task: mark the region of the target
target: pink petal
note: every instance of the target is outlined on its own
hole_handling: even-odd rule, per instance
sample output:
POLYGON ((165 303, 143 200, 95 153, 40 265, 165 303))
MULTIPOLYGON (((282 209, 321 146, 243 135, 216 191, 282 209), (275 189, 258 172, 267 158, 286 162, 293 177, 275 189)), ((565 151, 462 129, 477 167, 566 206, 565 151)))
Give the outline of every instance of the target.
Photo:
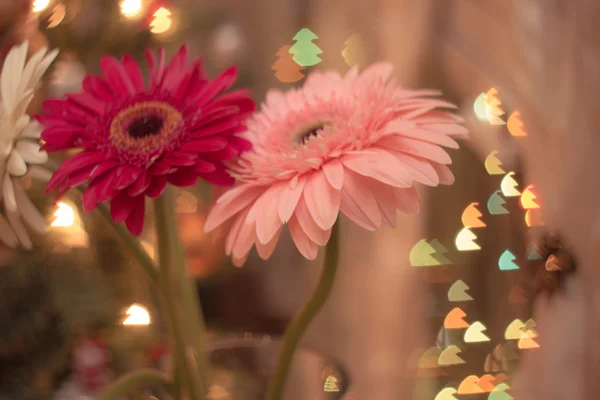
POLYGON ((114 198, 111 202, 110 207, 111 216, 114 221, 119 223, 124 221, 128 218, 132 211, 135 204, 135 198, 130 197, 126 192, 122 192, 114 198))
POLYGON ((289 221, 288 226, 291 236, 296 246, 302 255, 306 258, 310 260, 316 259, 318 251, 318 245, 309 239, 309 238, 301 227, 295 215, 293 215, 289 221))
POLYGON ((303 176, 298 179, 297 184, 293 187, 287 182, 284 183, 285 185, 282 190, 279 201, 278 208, 278 212, 280 220, 284 223, 288 222, 292 215, 303 192, 307 177, 303 176))
POLYGON ((298 222, 302 229, 311 240, 320 246, 326 245, 330 237, 331 229, 325 230, 321 229, 315 222, 308 209, 305 200, 301 198, 296 209, 294 214, 298 222))
POLYGON ((197 159, 195 164, 194 171, 199 174, 212 172, 216 170, 216 169, 215 165, 207 161, 201 159, 197 159))
POLYGON ((256 238, 255 229, 255 223, 249 223, 251 224, 244 223, 240 228, 232 249, 232 256, 235 258, 241 258, 245 257, 252 247, 254 243, 256 238))
POLYGON ((230 218, 254 202, 266 189, 265 187, 242 184, 242 185, 232 188, 219 199, 217 201, 209 213, 204 226, 204 232, 210 232, 230 218))
POLYGON ((408 155, 403 153, 393 153, 404 165, 407 170, 411 173, 414 180, 429 186, 439 186, 439 178, 432 164, 436 164, 426 160, 408 155))
POLYGON ((100 59, 100 67, 106 80, 114 93, 120 96, 132 95, 135 94, 135 89, 123 65, 114 58, 110 56, 105 56, 100 59))
POLYGON ((267 244, 263 244, 259 242, 255 243, 257 251, 259 255, 263 260, 267 260, 273 253, 275 249, 281 232, 281 227, 267 244))
MULTIPOLYGON (((413 182, 413 178, 400 161, 390 154, 385 151, 377 151, 376 154, 369 154, 345 156, 342 159, 342 163, 346 168, 366 177, 371 177, 384 183, 397 187, 411 187, 413 182)), ((378 149, 373 149, 369 150, 374 152, 378 149)))
POLYGON ((341 211, 349 218, 363 228, 369 230, 375 230, 381 226, 382 218, 377 201, 371 189, 370 184, 371 180, 346 169, 344 186, 341 192, 341 211))
POLYGON ((418 195, 415 188, 401 189, 403 188, 393 188, 393 190, 396 206, 399 210, 409 215, 417 215, 420 210, 420 203, 418 195))
POLYGON ((440 147, 436 145, 422 141, 404 137, 397 135, 387 136, 377 142, 378 146, 391 149, 408 154, 417 156, 442 164, 451 164, 452 161, 449 155, 440 147))
POLYGON ((414 128, 406 129, 405 127, 406 121, 402 120, 394 120, 388 124, 382 133, 385 135, 394 135, 398 134, 404 137, 408 137, 419 140, 455 149, 459 148, 458 143, 451 138, 447 136, 433 132, 431 132, 421 128, 414 128))
POLYGON ((145 200, 144 196, 137 196, 133 201, 134 205, 130 214, 126 221, 126 225, 131 234, 135 236, 139 236, 143 231, 145 212, 145 200))
POLYGON ((256 223, 256 236, 261 244, 267 244, 273 237, 281 227, 282 223, 278 217, 278 210, 276 206, 283 188, 279 185, 273 185, 268 188, 254 203, 250 209, 246 219, 247 224, 254 222, 256 223))
POLYGON ((379 62, 380 63, 375 63, 365 69, 360 75, 360 79, 368 81, 373 80, 380 80, 384 82, 388 80, 393 69, 393 65, 389 63, 379 62))
POLYGON ((324 230, 330 229, 336 221, 338 214, 340 205, 341 197, 340 191, 332 187, 328 182, 324 173, 320 171, 316 171, 309 176, 306 183, 303 196, 307 206, 316 224, 324 230))
POLYGON ((335 159, 323 164, 322 169, 330 185, 337 190, 341 190, 343 184, 344 172, 344 168, 342 164, 339 159, 335 159))
POLYGON ((377 202, 382 218, 382 226, 390 228, 396 227, 397 222, 396 203, 394 193, 394 188, 377 181, 372 181, 370 184, 373 194, 377 202))
POLYGON ((165 52, 164 48, 159 48, 158 52, 159 58, 157 63, 156 56, 152 50, 147 49, 145 54, 149 66, 150 72, 150 89, 153 90, 161 84, 164 74, 165 56, 165 52))
POLYGON ((168 181, 175 186, 182 187, 189 187, 195 185, 197 181, 198 176, 192 168, 181 168, 172 174, 168 175, 168 181))
POLYGON ((231 255, 232 252, 241 228, 245 225, 246 218, 249 208, 246 208, 233 218, 233 221, 230 228, 226 238, 225 245, 225 251, 227 255, 231 255))
POLYGON ((447 166, 439 164, 433 164, 433 167, 436 171, 439 177, 440 184, 446 185, 450 185, 454 183, 455 179, 453 174, 452 172, 447 166))
POLYGON ((165 75, 161 86, 165 89, 173 92, 178 89, 178 85, 185 76, 184 75, 188 57, 188 51, 187 46, 183 45, 172 59, 165 71, 165 75))
POLYGON ((138 64, 131 55, 127 54, 123 57, 122 63, 125 70, 134 88, 138 92, 143 92, 145 89, 145 85, 143 76, 140 68, 138 64))

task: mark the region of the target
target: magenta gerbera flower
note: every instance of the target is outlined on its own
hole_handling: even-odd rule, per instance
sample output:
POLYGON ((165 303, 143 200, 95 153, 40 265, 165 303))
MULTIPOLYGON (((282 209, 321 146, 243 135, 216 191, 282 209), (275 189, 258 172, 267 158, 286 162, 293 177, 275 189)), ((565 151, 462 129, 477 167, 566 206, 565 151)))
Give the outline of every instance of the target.
POLYGON ((167 183, 181 187, 194 185, 199 177, 218 185, 225 186, 233 184, 235 180, 227 173, 224 163, 251 148, 251 144, 238 135, 245 130, 244 122, 256 107, 247 90, 238 90, 223 94, 236 81, 237 69, 232 67, 213 80, 206 78, 200 59, 195 58, 189 67, 187 47, 183 46, 166 67, 164 50, 160 49, 157 58, 154 52, 147 51, 146 56, 149 68, 149 84, 145 84, 140 68, 130 55, 126 55, 120 62, 112 57, 103 57, 100 62, 103 77, 87 76, 83 83, 83 93, 70 94, 63 100, 48 100, 44 102, 45 115, 37 117, 46 129, 42 134, 45 150, 52 152, 74 149, 83 150, 61 164, 47 186, 47 191, 58 190, 59 196, 68 189, 89 182, 83 196, 83 207, 87 212, 103 202, 110 201, 112 218, 119 223, 125 221, 131 233, 138 235, 143 230, 145 197, 155 198, 161 195, 167 183))
POLYGON ((437 98, 437 91, 403 89, 389 78, 392 66, 381 62, 370 67, 360 74, 355 68, 343 77, 334 72, 315 72, 309 76, 303 88, 286 92, 274 90, 268 93, 265 106, 248 123, 247 137, 252 143, 254 149, 243 154, 231 168, 231 173, 240 183, 219 198, 207 218, 204 230, 209 231, 227 222, 231 225, 226 242, 226 250, 238 265, 243 263, 255 244, 261 258, 268 258, 274 249, 280 233, 286 224, 299 251, 308 259, 315 259, 319 247, 328 242, 332 227, 340 212, 362 227, 369 230, 396 226, 396 210, 411 214, 419 212, 419 201, 414 186, 416 182, 431 186, 453 183, 455 177, 447 166, 452 160, 442 147, 457 148, 456 138, 467 138, 467 131, 461 124, 461 118, 445 110, 456 106, 437 98))

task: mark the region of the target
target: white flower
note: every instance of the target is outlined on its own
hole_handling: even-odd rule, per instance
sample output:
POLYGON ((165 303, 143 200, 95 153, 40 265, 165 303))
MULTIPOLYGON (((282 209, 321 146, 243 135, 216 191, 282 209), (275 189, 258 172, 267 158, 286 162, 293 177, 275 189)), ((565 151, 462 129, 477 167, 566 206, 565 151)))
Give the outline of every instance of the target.
POLYGON ((11 49, 7 56, 0 74, 0 242, 15 248, 19 243, 24 247, 30 249, 32 245, 24 223, 35 231, 42 233, 46 228, 46 221, 27 196, 19 179, 29 171, 31 177, 45 180, 49 178, 50 173, 37 165, 47 162, 47 153, 40 150, 40 135, 43 128, 27 114, 27 109, 34 95, 35 90, 42 77, 57 55, 57 50, 47 52, 46 47, 35 53, 27 62, 28 42, 24 43, 11 49))

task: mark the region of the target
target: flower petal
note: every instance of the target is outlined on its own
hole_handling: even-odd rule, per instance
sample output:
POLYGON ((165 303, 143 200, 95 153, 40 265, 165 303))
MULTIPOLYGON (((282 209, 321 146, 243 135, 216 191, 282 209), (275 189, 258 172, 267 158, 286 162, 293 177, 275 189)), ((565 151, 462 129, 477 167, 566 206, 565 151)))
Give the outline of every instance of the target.
POLYGON ((128 229, 132 235, 137 236, 141 235, 144 226, 145 210, 145 197, 142 195, 134 198, 134 205, 130 214, 126 221, 126 225, 128 229))
POLYGON ((340 205, 341 197, 340 191, 332 187, 322 171, 316 171, 309 176, 306 183, 303 196, 307 206, 315 222, 321 229, 326 230, 330 229, 336 221, 338 214, 340 205))
POLYGON ((288 226, 291 236, 296 246, 301 254, 306 258, 310 260, 316 259, 318 252, 318 245, 312 241, 304 231, 300 225, 295 215, 293 215, 289 221, 288 226))
POLYGON ((411 155, 417 156, 442 164, 451 164, 452 161, 449 155, 440 147, 436 145, 422 141, 404 137, 397 135, 390 136, 387 136, 378 141, 376 145, 411 155))
POLYGON ((243 184, 233 188, 227 192, 219 199, 217 201, 211 210, 205 222, 204 229, 205 232, 210 232, 227 220, 254 202, 266 189, 266 187, 263 187, 243 184))
POLYGON ((25 228, 18 213, 9 211, 7 213, 7 218, 15 233, 19 240, 23 248, 30 250, 34 247, 30 237, 25 228))
POLYGON ((123 191, 112 200, 110 206, 110 211, 112 219, 116 222, 119 223, 123 222, 128 219, 133 209, 136 204, 136 198, 130 196, 125 192, 123 191))
POLYGON ((294 212, 299 200, 303 193, 306 181, 306 177, 302 176, 297 181, 295 187, 285 181, 285 186, 284 186, 280 195, 278 207, 278 213, 280 220, 284 223, 288 222, 294 212))
POLYGON ((20 140, 16 145, 16 149, 21 156, 25 162, 33 164, 42 164, 48 161, 48 154, 44 151, 40 151, 40 144, 38 143, 28 141, 20 140))
POLYGON ((13 183, 16 202, 17 202, 20 214, 23 219, 32 229, 41 234, 46 231, 47 224, 45 219, 26 194, 23 188, 19 182, 16 179, 13 183))
POLYGON ((343 185, 344 172, 344 168, 342 164, 337 158, 326 163, 322 167, 323 171, 330 185, 337 190, 341 190, 343 185))
POLYGON ((446 185, 450 185, 454 183, 455 179, 453 174, 451 170, 445 165, 437 164, 433 164, 433 167, 436 171, 439 177, 440 184, 446 185))
POLYGON ((21 156, 18 151, 12 151, 8 159, 7 168, 9 174, 16 177, 23 176, 27 172, 27 168, 26 164, 24 160, 21 156))
POLYGON ((398 160, 392 155, 385 151, 379 151, 375 152, 376 149, 372 149, 373 154, 366 154, 347 156, 342 157, 342 163, 346 168, 366 177, 371 177, 384 183, 397 187, 411 187, 413 183, 413 179, 411 175, 398 160))
POLYGON ((409 215, 417 215, 420 210, 420 203, 419 198, 417 192, 415 188, 392 188, 394 195, 396 206, 399 210, 409 215))
POLYGON ((272 238, 267 244, 263 244, 259 242, 255 243, 257 251, 262 260, 266 260, 271 257, 275 249, 282 229, 280 228, 272 238))
POLYGON ((303 230, 310 239, 318 245, 322 246, 326 245, 330 237, 331 229, 325 230, 321 229, 315 222, 307 207, 305 200, 301 198, 294 213, 296 219, 303 230))
POLYGON ((15 248, 19 243, 18 239, 12 227, 0 212, 0 241, 10 248, 15 248))
POLYGON ((382 217, 377 202, 369 184, 371 180, 346 169, 344 186, 341 192, 341 211, 349 218, 363 228, 369 230, 374 230, 380 227, 382 222, 382 217))

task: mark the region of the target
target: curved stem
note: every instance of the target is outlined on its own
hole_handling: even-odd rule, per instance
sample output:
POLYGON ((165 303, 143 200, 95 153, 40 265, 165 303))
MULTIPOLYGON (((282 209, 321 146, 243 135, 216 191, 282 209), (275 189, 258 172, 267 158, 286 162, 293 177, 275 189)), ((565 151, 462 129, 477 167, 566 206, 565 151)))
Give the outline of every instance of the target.
POLYGON ((331 236, 326 248, 325 263, 315 292, 296 317, 289 325, 284 335, 283 342, 277 364, 275 373, 270 383, 267 395, 267 400, 281 400, 285 387, 286 380, 290 369, 294 353, 305 331, 311 322, 321 309, 331 293, 337 272, 339 251, 339 221, 332 228, 331 236))
POLYGON ((171 383, 167 377, 157 371, 148 369, 140 369, 142 370, 133 371, 122 376, 108 387, 96 400, 110 400, 118 398, 125 395, 134 390, 150 387, 164 386, 168 389, 171 385, 171 383))
MULTIPOLYGON (((180 247, 172 245, 178 238, 173 219, 169 212, 169 193, 167 190, 163 195, 155 200, 156 229, 158 238, 160 267, 160 288, 167 311, 174 350, 174 365, 178 366, 177 370, 188 389, 188 394, 191 400, 205 400, 205 392, 197 373, 202 374, 197 365, 193 365, 192 360, 188 359, 187 347, 180 315, 174 300, 173 285, 171 281, 171 262, 178 262, 184 257, 177 253, 181 251, 180 247)), ((204 353, 196 357, 204 357, 204 353)), ((186 317, 193 318, 191 315, 186 317)))
POLYGON ((104 204, 98 204, 97 209, 111 225, 122 240, 130 249, 133 255, 135 256, 139 263, 153 283, 158 284, 158 268, 155 263, 141 245, 138 240, 133 237, 122 224, 116 223, 112 220, 110 213, 104 204))

